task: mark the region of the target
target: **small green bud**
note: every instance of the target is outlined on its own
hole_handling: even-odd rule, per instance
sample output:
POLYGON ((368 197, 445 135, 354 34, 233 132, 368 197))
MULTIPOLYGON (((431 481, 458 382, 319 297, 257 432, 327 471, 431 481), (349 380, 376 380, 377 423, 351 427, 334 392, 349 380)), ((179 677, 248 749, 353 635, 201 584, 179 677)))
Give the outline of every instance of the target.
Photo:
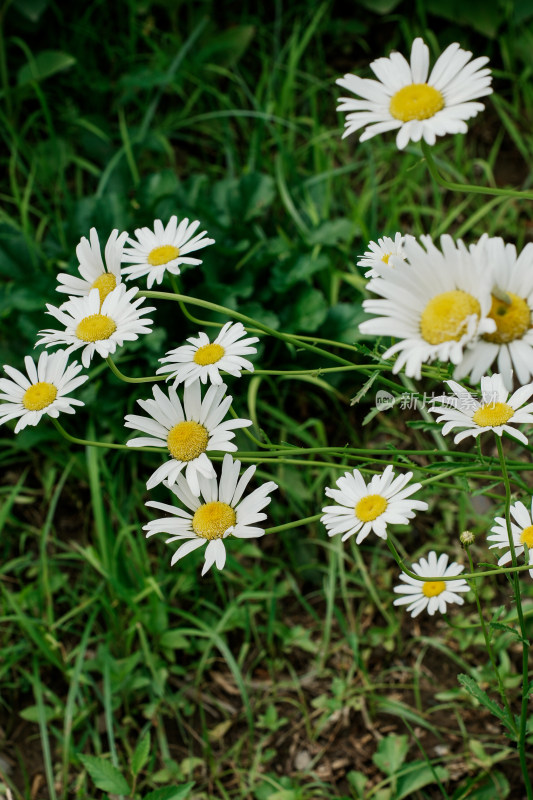
POLYGON ((463 549, 467 549, 474 543, 475 539, 475 534, 467 529, 461 533, 459 538, 463 549))

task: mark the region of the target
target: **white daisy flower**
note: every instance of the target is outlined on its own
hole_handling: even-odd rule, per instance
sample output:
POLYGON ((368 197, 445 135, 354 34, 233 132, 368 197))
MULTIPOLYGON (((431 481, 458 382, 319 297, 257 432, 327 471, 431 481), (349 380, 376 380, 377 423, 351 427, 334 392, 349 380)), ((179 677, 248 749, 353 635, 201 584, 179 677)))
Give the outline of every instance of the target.
POLYGON ((168 447, 171 458, 156 470, 147 482, 147 489, 151 489, 166 479, 171 486, 175 483, 179 474, 185 469, 185 477, 192 493, 197 497, 200 493, 199 477, 211 478, 215 476, 214 468, 207 454, 211 451, 235 451, 238 447, 230 441, 235 436, 233 430, 251 425, 252 421, 244 419, 233 419, 222 422, 232 402, 232 396, 224 397, 227 387, 223 384, 210 387, 202 400, 199 380, 184 388, 184 401, 183 408, 174 389, 170 387, 168 396, 157 386, 153 386, 154 399, 136 401, 151 418, 127 414, 124 425, 150 435, 127 441, 128 446, 145 446, 168 447))
POLYGON ((244 327, 240 322, 234 323, 228 322, 223 326, 215 340, 211 343, 206 333, 200 332, 197 337, 191 337, 186 340, 192 344, 182 346, 169 351, 158 361, 169 364, 158 369, 157 374, 168 374, 167 380, 174 378, 174 387, 183 382, 186 387, 198 379, 205 384, 208 380, 214 384, 222 383, 220 370, 239 378, 243 369, 254 370, 253 364, 242 356, 257 353, 257 348, 250 346, 260 340, 256 337, 241 339, 247 335, 244 327))
POLYGON ((83 366, 87 368, 95 352, 99 353, 104 358, 115 352, 117 346, 122 346, 125 341, 135 341, 140 334, 150 333, 153 321, 142 316, 156 309, 153 307, 139 308, 145 298, 133 299, 138 290, 135 286, 127 291, 125 285, 121 283, 114 290, 110 292, 101 305, 99 290, 95 288, 91 290, 88 296, 70 299, 58 308, 47 303, 47 312, 65 326, 64 332, 51 329, 39 331, 41 338, 36 344, 48 347, 57 344, 68 344, 67 354, 83 347, 82 358, 83 366))
POLYGON ((499 436, 505 432, 527 445, 529 441, 522 432, 511 426, 510 424, 533 423, 533 403, 523 404, 533 395, 533 382, 520 388, 509 397, 509 393, 505 387, 501 375, 497 373, 489 377, 481 377, 481 399, 479 400, 466 389, 452 380, 446 381, 455 396, 443 396, 435 398, 433 402, 443 404, 430 406, 429 411, 438 415, 437 422, 444 422, 443 435, 456 428, 466 428, 454 437, 454 442, 458 443, 468 436, 476 437, 489 429, 499 436))
POLYGON ((350 73, 335 82, 363 99, 341 98, 337 111, 348 111, 343 138, 364 127, 365 129, 359 140, 364 141, 389 130, 399 129, 396 139, 397 149, 403 149, 410 140, 416 142, 423 138, 430 145, 435 145, 436 137, 451 133, 467 133, 466 121, 484 109, 484 104, 472 100, 492 93, 490 70, 481 68, 489 62, 487 56, 470 60, 473 53, 461 49, 458 43, 450 44, 436 62, 428 79, 429 49, 421 38, 416 38, 412 46, 410 64, 399 52, 392 52, 389 58, 379 58, 369 65, 379 81, 363 79, 350 73))
POLYGON ((73 406, 83 406, 84 402, 67 396, 72 391, 79 387, 88 379, 87 375, 79 376, 82 366, 75 362, 68 366, 68 353, 62 350, 51 354, 45 351, 41 353, 37 365, 30 356, 25 356, 26 375, 8 365, 4 365, 4 370, 11 380, 0 378, 0 424, 19 417, 15 430, 16 434, 28 425, 36 426, 45 414, 56 419, 60 413, 75 413, 73 406))
POLYGON ((404 253, 403 246, 406 236, 396 232, 394 239, 385 236, 377 240, 379 242, 370 241, 368 245, 369 249, 361 256, 357 262, 357 266, 371 268, 365 273, 365 277, 379 277, 380 273, 376 268, 384 264, 393 267, 398 261, 403 262, 406 258, 404 253))
MULTIPOLYGON (((510 513, 515 521, 511 520, 511 529, 516 557, 522 556, 527 545, 529 553, 528 563, 533 565, 533 522, 532 518, 533 508, 533 500, 531 514, 522 502, 518 502, 510 506, 510 513)), ((498 567, 511 563, 512 559, 509 543, 506 520, 502 517, 495 517, 495 524, 491 529, 492 534, 486 538, 493 543, 489 548, 507 548, 507 552, 498 559, 498 567)), ((533 579, 533 567, 528 573, 533 579)))
POLYGON ((99 238, 96 229, 92 228, 90 232, 90 242, 83 236, 76 249, 76 253, 79 263, 78 271, 82 277, 78 278, 69 274, 61 273, 57 276, 59 283, 56 289, 71 296, 87 296, 94 287, 99 290, 101 303, 121 281, 121 263, 124 244, 128 236, 127 231, 120 234, 117 229, 113 230, 105 246, 104 260, 102 260, 99 238))
POLYGON ((414 510, 426 510, 428 506, 427 502, 407 499, 422 486, 419 482, 406 486, 413 475, 412 471, 394 478, 393 467, 389 464, 381 475, 374 475, 367 486, 359 470, 354 469, 352 473, 347 472, 336 481, 338 489, 326 488, 324 493, 336 502, 336 505, 324 507, 321 520, 326 527, 329 537, 342 533, 342 542, 357 533, 356 544, 360 544, 372 530, 381 539, 387 539, 387 524, 405 524, 415 516, 414 510))
POLYGON ((533 302, 533 243, 528 243, 519 256, 514 245, 505 243, 501 238, 493 238, 484 233, 477 244, 470 247, 471 252, 488 274, 492 296, 492 303, 488 316, 495 321, 496 329, 493 333, 487 333, 466 348, 462 361, 455 370, 454 377, 459 380, 468 375, 471 383, 477 384, 496 360, 498 369, 508 390, 512 392, 514 371, 520 384, 526 384, 533 374, 533 331, 532 324, 533 302))
POLYGON ((166 271, 179 276, 181 264, 189 264, 196 265, 201 263, 201 259, 191 258, 187 254, 214 243, 214 239, 204 238, 206 230, 193 237, 194 233, 200 224, 199 220, 190 223, 187 218, 183 219, 178 226, 175 214, 164 228, 161 220, 155 220, 153 231, 146 227, 135 230, 136 239, 131 238, 126 241, 132 247, 124 249, 124 261, 133 265, 122 270, 123 274, 128 276, 127 280, 135 279, 146 275, 149 290, 155 282, 160 285, 166 271))
POLYGON ((465 345, 485 333, 492 333, 496 328, 495 320, 486 318, 491 306, 490 288, 480 266, 460 239, 456 244, 450 236, 445 235, 440 238, 442 252, 434 244, 429 236, 421 236, 423 247, 412 237, 407 237, 403 245, 406 261, 398 264, 391 270, 384 264, 375 264, 374 269, 379 272, 379 277, 370 280, 366 288, 383 299, 367 299, 362 304, 366 311, 380 316, 361 322, 359 328, 362 333, 380 336, 389 336, 399 340, 383 354, 383 359, 399 353, 392 371, 396 373, 405 366, 406 376, 421 378, 421 365, 437 359, 457 364, 461 361, 465 345))
POLYGON ((207 478, 200 475, 200 497, 194 495, 183 475, 178 475, 174 487, 164 483, 191 512, 155 501, 148 501, 146 505, 161 510, 173 516, 153 520, 144 526, 148 537, 161 532, 171 534, 166 543, 182 542, 170 561, 172 565, 194 550, 206 545, 204 565, 202 571, 202 577, 215 562, 218 569, 224 568, 226 557, 224 541, 229 535, 245 539, 262 537, 265 531, 256 524, 266 519, 267 515, 261 512, 271 501, 269 494, 278 487, 273 481, 267 482, 242 499, 243 494, 257 467, 251 465, 239 479, 240 463, 225 454, 219 482, 216 477, 207 478))
POLYGON ((432 617, 437 610, 443 614, 447 612, 446 604, 456 603, 460 605, 464 604, 464 599, 459 593, 469 592, 469 587, 465 579, 460 579, 446 582, 446 578, 457 576, 463 571, 464 566, 454 562, 448 564, 448 554, 442 554, 437 558, 435 551, 430 551, 427 558, 421 558, 419 562, 412 565, 412 571, 423 577, 440 577, 440 580, 423 582, 409 576, 403 572, 400 575, 401 585, 394 587, 394 592, 403 595, 394 600, 394 605, 408 605, 407 609, 413 618, 417 616, 425 609, 432 617))

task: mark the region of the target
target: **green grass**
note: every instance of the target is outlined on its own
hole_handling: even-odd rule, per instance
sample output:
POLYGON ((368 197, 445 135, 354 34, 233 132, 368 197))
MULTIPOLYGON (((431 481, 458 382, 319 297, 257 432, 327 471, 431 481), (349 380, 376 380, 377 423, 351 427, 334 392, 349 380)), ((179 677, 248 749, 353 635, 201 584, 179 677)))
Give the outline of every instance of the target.
MULTIPOLYGON (((319 521, 251 542, 229 542, 227 567, 200 580, 202 556, 194 553, 173 569, 163 539, 144 539, 146 479, 158 456, 71 447, 45 422, 14 437, 8 424, 0 435, 0 548, 0 755, 0 795, 65 800, 121 794, 117 769, 137 796, 178 784, 189 797, 271 800, 517 796, 518 758, 502 732, 456 682, 460 671, 487 689, 493 675, 471 604, 444 620, 412 619, 391 606, 398 570, 388 550, 368 539, 361 548, 329 539, 319 521), (104 765, 99 788, 91 756, 104 765)), ((492 59, 497 93, 464 136, 446 137, 433 150, 440 169, 449 180, 531 188, 533 94, 529 62, 531 33, 505 2, 480 19, 450 20, 432 4, 391 3, 382 15, 358 2, 349 18, 334 3, 274 5, 259 13, 255 4, 95 2, 79 7, 14 0, 0 9, 0 277, 0 361, 18 367, 49 320, 44 304, 57 302, 55 274, 76 268, 75 246, 94 224, 104 240, 113 227, 130 230, 176 214, 200 219, 217 244, 203 251, 204 263, 180 275, 179 290, 248 315, 276 330, 339 341, 337 356, 372 366, 372 353, 358 333, 365 284, 355 262, 370 240, 399 230, 476 239, 485 231, 522 245, 532 237, 530 205, 509 199, 453 196, 433 183, 416 144, 399 155, 390 136, 359 144, 354 136, 342 142, 334 79, 349 71, 366 71, 369 59, 407 48, 415 35, 424 35, 436 54, 452 40, 492 59)), ((231 383, 237 414, 254 419, 253 436, 313 450, 275 464, 265 456, 258 469, 260 480, 274 479, 281 487, 268 510, 271 527, 317 514, 324 503, 323 491, 348 466, 374 472, 381 462, 416 469, 417 480, 434 475, 439 463, 430 428, 393 411, 366 421, 377 388, 406 390, 399 377, 383 372, 351 407, 372 371, 277 378, 260 374, 231 383), (338 448, 329 471, 312 464, 327 446, 338 448), (341 452, 347 442, 359 455, 341 452)), ((394 544, 407 559, 444 543, 461 560, 458 533, 467 526, 482 534, 503 506, 497 468, 487 462, 470 483, 441 479, 432 485, 430 513, 409 528, 394 528, 394 544), (468 496, 484 489, 490 505, 479 512, 468 496)), ((150 388, 124 386, 97 360, 79 396, 87 407, 64 425, 79 438, 124 442, 123 417, 150 388)), ((129 376, 153 375, 160 355, 199 329, 194 319, 222 322, 222 317, 188 305, 192 320, 157 302, 155 333, 117 353, 117 365, 129 376)), ((256 362, 258 369, 314 369, 334 364, 264 336, 256 362)), ((519 649, 511 634, 499 631, 494 650, 507 687, 518 692, 519 649)), ((508 582, 479 581, 488 619, 501 606, 501 620, 513 623, 508 582)), ((512 469, 516 492, 531 491, 528 464, 512 469)), ((433 367, 424 372, 429 392, 447 372, 433 367)), ((239 434, 239 448, 259 462, 258 446, 239 434)), ((493 560, 481 542, 472 550, 475 562, 493 560)), ((441 468, 469 463, 458 454, 441 468)), ((526 603, 532 591, 524 578, 526 603)))

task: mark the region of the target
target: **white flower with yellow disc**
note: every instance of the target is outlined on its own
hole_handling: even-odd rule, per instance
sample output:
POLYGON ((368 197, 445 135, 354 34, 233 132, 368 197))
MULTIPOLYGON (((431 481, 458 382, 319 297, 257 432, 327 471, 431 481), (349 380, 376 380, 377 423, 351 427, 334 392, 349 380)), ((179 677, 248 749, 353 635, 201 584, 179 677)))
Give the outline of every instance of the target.
POLYGON ((383 354, 383 359, 398 354, 393 369, 394 374, 404 367, 407 376, 421 378, 421 365, 437 360, 460 364, 466 344, 487 333, 494 333, 496 326, 494 320, 487 317, 491 307, 490 283, 484 275, 482 268, 459 239, 456 244, 448 234, 440 238, 442 251, 437 248, 428 235, 420 237, 424 247, 413 237, 407 237, 403 245, 406 261, 390 269, 384 264, 374 266, 380 276, 370 280, 366 288, 381 298, 365 300, 363 306, 365 311, 379 316, 359 324, 360 333, 391 337, 399 340, 383 354))
POLYGON ((533 382, 520 388, 510 396, 499 373, 481 379, 481 394, 480 399, 452 380, 446 381, 454 396, 443 396, 435 398, 429 411, 438 415, 437 422, 444 422, 443 436, 455 429, 466 429, 454 436, 454 442, 458 443, 468 436, 478 437, 483 432, 491 430, 500 437, 505 432, 527 445, 528 441, 524 433, 511 426, 524 423, 533 424, 533 403, 525 404, 533 394, 533 382))
POLYGON ((528 243, 518 257, 515 245, 505 243, 501 238, 493 238, 484 233, 479 242, 470 248, 475 258, 490 276, 492 300, 488 316, 495 321, 496 331, 484 334, 473 344, 468 346, 463 355, 463 359, 454 372, 454 377, 459 380, 468 375, 471 383, 478 384, 481 376, 487 373, 495 360, 507 390, 513 391, 513 370, 520 384, 525 384, 533 375, 533 330, 532 325, 533 303, 533 243, 528 243))
POLYGON ((161 220, 155 220, 153 231, 146 227, 134 230, 136 239, 129 238, 127 242, 131 247, 124 249, 124 261, 132 265, 122 269, 123 274, 128 276, 127 280, 137 279, 146 275, 148 290, 155 283, 160 284, 166 271, 176 275, 180 275, 180 264, 187 264, 196 265, 202 263, 201 259, 191 258, 188 254, 203 248, 214 243, 214 239, 206 238, 206 230, 193 236, 200 224, 199 220, 190 223, 186 217, 178 224, 177 217, 173 215, 165 228, 161 220))
POLYGON ((409 499, 412 494, 421 488, 421 483, 407 485, 412 476, 412 471, 394 478, 393 467, 389 464, 381 475, 374 475, 367 485, 358 469, 347 472, 336 481, 337 489, 327 487, 325 491, 326 496, 334 500, 336 505, 324 507, 321 520, 326 527, 329 537, 342 533, 342 542, 357 533, 356 544, 360 544, 372 530, 381 539, 387 539, 387 524, 405 524, 415 516, 415 510, 427 510, 428 504, 423 501, 409 499))
POLYGON ((364 127, 360 141, 364 141, 384 132, 399 129, 396 139, 397 149, 403 149, 409 141, 416 142, 423 138, 429 145, 434 145, 437 136, 467 132, 466 121, 484 109, 483 103, 471 101, 492 93, 490 69, 484 68, 489 59, 482 56, 471 61, 472 53, 461 48, 458 43, 450 44, 437 60, 428 79, 429 61, 429 49, 421 38, 416 38, 412 45, 410 63, 399 52, 392 52, 388 58, 378 58, 369 65, 378 80, 363 79, 350 73, 337 80, 337 84, 363 99, 341 98, 337 111, 348 111, 343 138, 364 127))
POLYGON ((435 577, 439 579, 430 581, 421 581, 411 577, 404 572, 400 574, 401 585, 394 587, 394 592, 403 596, 394 600, 394 605, 407 605, 407 610, 413 618, 419 615, 422 611, 427 610, 428 614, 433 616, 437 610, 442 614, 446 613, 447 604, 464 604, 464 599, 461 594, 470 590, 468 584, 465 579, 447 580, 458 575, 464 570, 464 566, 454 562, 448 564, 448 554, 442 554, 437 558, 435 551, 430 551, 427 558, 421 558, 419 562, 412 565, 412 571, 421 577, 435 577))
POLYGON ((384 265, 393 267, 398 261, 402 262, 405 261, 405 254, 403 248, 406 237, 397 231, 393 239, 386 236, 378 239, 377 243, 373 241, 369 242, 367 251, 361 256, 357 262, 357 266, 370 268, 365 273, 365 277, 379 277, 379 271, 375 268, 384 265))
POLYGON ((135 286, 127 291, 125 285, 121 283, 117 288, 110 292, 101 305, 99 289, 95 288, 91 290, 88 296, 70 299, 58 308, 47 303, 48 313, 54 317, 65 327, 64 331, 46 329, 39 332, 41 339, 35 344, 50 346, 58 344, 67 344, 67 354, 83 347, 81 358, 83 366, 87 368, 95 352, 105 358, 112 353, 126 341, 136 340, 140 334, 150 333, 151 320, 142 316, 153 311, 154 307, 139 308, 145 298, 133 299, 138 290, 135 286))
MULTIPOLYGON (((511 524, 511 530, 516 557, 522 556, 527 546, 528 550, 528 563, 533 565, 533 501, 532 499, 531 512, 527 510, 526 506, 520 501, 510 506, 511 524)), ((491 529, 491 535, 486 538, 492 543, 489 548, 508 549, 498 560, 498 566, 503 566, 512 562, 506 520, 502 517, 495 517, 495 524, 491 529)), ((533 579, 533 567, 528 573, 533 579)))
POLYGON ((75 362, 68 365, 68 353, 62 350, 51 354, 45 351, 41 353, 37 365, 30 356, 25 356, 26 375, 8 365, 4 365, 4 370, 11 379, 0 378, 0 425, 12 419, 19 418, 15 428, 15 434, 29 425, 34 426, 38 424, 44 414, 56 419, 60 413, 75 413, 73 406, 83 406, 84 402, 67 396, 72 391, 78 388, 88 379, 87 375, 78 376, 82 366, 75 362))
POLYGON ((121 282, 121 266, 124 244, 128 236, 127 231, 120 234, 117 229, 113 230, 109 237, 105 247, 104 260, 102 258, 98 234, 95 228, 90 229, 90 242, 86 237, 82 237, 76 249, 76 253, 79 263, 78 271, 82 277, 80 278, 64 273, 57 274, 59 284, 56 289, 71 296, 87 296, 94 287, 99 290, 101 303, 121 282))
POLYGON ((240 418, 221 422, 232 404, 232 396, 224 397, 227 387, 223 384, 210 387, 202 400, 199 380, 184 388, 184 400, 183 407, 174 389, 169 387, 168 396, 157 386, 153 387, 154 399, 136 401, 150 416, 126 415, 125 426, 144 432, 149 436, 132 439, 126 443, 130 446, 146 446, 167 447, 171 458, 156 470, 147 482, 147 489, 152 488, 166 479, 171 486, 175 483, 179 474, 185 469, 185 477, 192 493, 197 497, 200 493, 199 477, 212 478, 215 474, 208 452, 229 452, 237 450, 237 446, 230 440, 234 438, 234 430, 252 425, 252 421, 240 418))
POLYGON ((205 384, 208 380, 214 384, 222 384, 221 370, 236 377, 240 376, 243 368, 253 372, 253 364, 242 356, 253 354, 258 351, 252 345, 259 341, 257 337, 244 338, 247 334, 243 324, 228 322, 223 326, 215 340, 211 343, 206 333, 200 332, 197 337, 191 337, 186 340, 191 343, 169 351, 158 361, 168 365, 157 369, 158 374, 168 374, 167 380, 174 378, 174 388, 182 382, 186 386, 198 379, 205 384))
POLYGON ((223 461, 220 481, 216 477, 206 478, 200 475, 199 481, 200 489, 199 496, 194 495, 183 475, 178 475, 174 486, 166 485, 182 503, 193 513, 171 505, 149 500, 146 505, 165 512, 171 516, 154 520, 144 526, 147 537, 163 532, 170 535, 166 543, 182 542, 170 561, 172 565, 191 552, 205 545, 205 561, 202 571, 203 576, 215 562, 218 569, 224 568, 226 557, 224 541, 228 536, 245 539, 262 537, 265 531, 256 525, 267 518, 262 511, 271 501, 269 494, 278 487, 271 480, 241 499, 257 468, 250 466, 239 479, 240 463, 226 454, 223 461))

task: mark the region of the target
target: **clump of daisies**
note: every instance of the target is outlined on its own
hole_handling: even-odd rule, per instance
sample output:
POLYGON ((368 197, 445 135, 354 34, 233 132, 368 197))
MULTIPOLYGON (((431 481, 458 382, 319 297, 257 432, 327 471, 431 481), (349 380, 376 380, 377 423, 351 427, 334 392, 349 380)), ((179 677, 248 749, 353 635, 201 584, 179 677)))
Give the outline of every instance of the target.
POLYGON ((419 243, 414 237, 406 237, 402 246, 405 260, 396 262, 394 269, 376 261, 373 267, 375 275, 367 284, 368 291, 378 296, 363 301, 363 309, 374 316, 359 325, 360 333, 393 338, 397 341, 382 354, 384 359, 397 355, 392 372, 397 373, 405 366, 406 376, 420 378, 422 365, 437 360, 460 364, 465 346, 483 335, 495 333, 496 323, 489 315, 491 304, 490 287, 485 278, 482 266, 459 239, 456 243, 448 234, 440 238, 440 250, 429 236, 422 236, 419 243))
POLYGON ((500 238, 483 234, 477 243, 472 244, 469 249, 479 268, 483 271, 484 279, 491 294, 491 305, 487 316, 494 321, 495 330, 484 334, 467 345, 461 361, 455 369, 454 376, 458 381, 468 375, 472 384, 478 384, 482 375, 486 374, 495 362, 507 389, 513 391, 513 371, 520 385, 527 383, 533 375, 533 243, 528 243, 519 255, 514 244, 506 243, 500 238))
POLYGON ((451 133, 467 133, 466 120, 476 116, 485 106, 474 100, 492 94, 490 69, 486 68, 488 57, 481 57, 471 60, 472 53, 464 50, 456 43, 450 44, 437 60, 429 76, 429 49, 420 37, 412 43, 410 62, 398 52, 391 53, 389 57, 376 59, 369 65, 378 80, 367 79, 351 74, 337 80, 338 84, 355 95, 357 99, 342 96, 337 110, 349 112, 346 116, 343 138, 363 128, 360 142, 385 132, 397 129, 396 144, 399 149, 404 149, 409 141, 417 142, 423 139, 430 145, 435 145, 436 137, 451 133))

